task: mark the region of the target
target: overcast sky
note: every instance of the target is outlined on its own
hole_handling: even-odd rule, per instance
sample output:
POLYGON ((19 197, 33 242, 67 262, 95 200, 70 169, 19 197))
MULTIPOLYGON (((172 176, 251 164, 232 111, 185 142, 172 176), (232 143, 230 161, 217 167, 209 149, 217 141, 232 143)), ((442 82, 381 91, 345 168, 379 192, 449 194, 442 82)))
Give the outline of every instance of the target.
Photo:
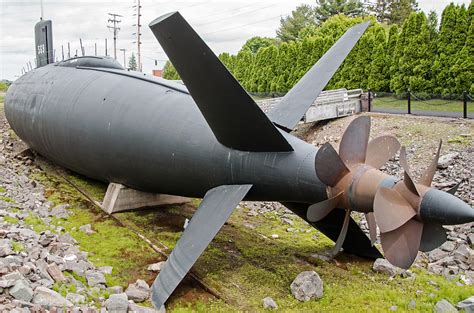
MULTIPOLYGON (((257 1, 239 0, 213 0, 209 1, 197 0, 154 1, 150 0, 141 0, 142 10, 142 61, 144 71, 149 72, 154 68, 159 68, 163 67, 166 56, 147 26, 150 21, 165 13, 178 10, 204 39, 216 54, 223 52, 236 53, 247 39, 255 35, 274 37, 281 16, 286 16, 298 5, 303 3, 314 4, 313 0, 286 1, 282 0, 263 0, 257 1), (159 60, 156 67, 154 59, 159 60)), ((61 44, 67 51, 67 42, 71 44, 71 54, 75 54, 76 49, 80 51, 79 38, 81 38, 87 54, 94 54, 94 43, 98 45, 98 54, 103 55, 105 51, 105 38, 108 39, 109 55, 113 55, 113 37, 107 26, 108 13, 122 14, 117 44, 117 49, 126 49, 127 62, 132 52, 136 52, 135 33, 136 18, 133 6, 137 0, 102 1, 92 0, 43 0, 44 18, 53 20, 53 39, 57 58, 61 59, 61 44)), ((21 73, 21 68, 29 61, 34 65, 34 44, 33 29, 40 16, 40 0, 0 0, 0 79, 13 79, 21 73)), ((444 7, 452 1, 448 0, 418 0, 421 9, 426 12, 434 9, 440 15, 444 7)), ((123 64, 123 51, 117 51, 118 60, 123 64)), ((456 0, 453 2, 469 4, 469 0, 456 0)))

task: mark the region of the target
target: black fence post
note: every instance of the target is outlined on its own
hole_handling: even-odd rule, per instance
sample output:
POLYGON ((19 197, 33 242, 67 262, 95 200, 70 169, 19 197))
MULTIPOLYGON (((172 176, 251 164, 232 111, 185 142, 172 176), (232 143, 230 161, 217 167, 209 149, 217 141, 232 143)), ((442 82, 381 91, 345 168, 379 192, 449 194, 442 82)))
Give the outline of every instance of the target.
POLYGON ((371 90, 369 87, 368 92, 368 112, 371 112, 371 103, 372 105, 371 101, 372 103, 371 96, 371 90))
POLYGON ((467 101, 468 96, 467 91, 463 91, 463 118, 467 118, 467 101))
POLYGON ((408 90, 408 105, 407 110, 408 108, 408 114, 411 114, 411 93, 409 88, 408 90))

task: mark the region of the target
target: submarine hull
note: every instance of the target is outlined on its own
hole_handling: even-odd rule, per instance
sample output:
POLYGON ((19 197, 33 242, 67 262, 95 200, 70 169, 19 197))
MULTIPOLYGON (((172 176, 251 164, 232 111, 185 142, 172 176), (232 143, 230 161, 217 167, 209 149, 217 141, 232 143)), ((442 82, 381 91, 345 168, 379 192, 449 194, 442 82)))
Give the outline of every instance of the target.
MULTIPOLYGON (((178 83, 148 76, 141 73, 117 69, 61 66, 51 64, 31 71, 20 78, 9 88, 5 101, 5 114, 14 132, 34 150, 49 159, 73 171, 102 181, 120 183, 132 188, 145 191, 202 198, 208 190, 219 185, 253 183, 253 187, 245 199, 313 203, 326 199, 326 187, 316 176, 314 162, 317 148, 281 131, 293 148, 293 152, 250 152, 231 149, 219 143, 194 101, 184 86, 178 83)), ((246 121, 241 121, 241 127, 246 127, 246 121)))

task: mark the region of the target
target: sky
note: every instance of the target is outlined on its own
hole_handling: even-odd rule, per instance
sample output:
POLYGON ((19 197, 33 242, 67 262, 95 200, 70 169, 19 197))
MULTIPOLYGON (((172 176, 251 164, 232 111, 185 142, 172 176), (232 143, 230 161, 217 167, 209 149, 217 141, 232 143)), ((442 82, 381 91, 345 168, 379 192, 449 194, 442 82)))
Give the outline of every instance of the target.
MULTIPOLYGON (((177 0, 173 1, 159 0, 141 0, 142 12, 141 44, 143 71, 147 72, 162 68, 167 58, 148 27, 148 23, 160 15, 173 11, 179 11, 216 54, 224 52, 237 53, 246 40, 254 36, 263 36, 274 37, 281 17, 287 16, 297 6, 304 3, 313 5, 315 0, 300 0, 296 1, 280 0, 263 0, 257 1, 239 0, 177 0)), ((53 23, 53 40, 57 59, 62 60, 61 46, 63 46, 66 54, 68 41, 71 47, 71 55, 75 54, 77 49, 80 55, 80 38, 82 41, 86 55, 93 55, 97 43, 98 55, 105 55, 105 38, 108 38, 108 54, 113 56, 113 34, 107 27, 108 13, 122 14, 117 43, 117 60, 123 64, 123 52, 119 49, 125 49, 126 63, 132 52, 137 52, 136 37, 136 28, 137 18, 134 6, 138 0, 120 0, 116 1, 106 0, 43 0, 44 19, 50 19, 53 23)), ((23 66, 26 70, 28 61, 34 66, 35 51, 33 29, 41 14, 40 0, 0 0, 0 79, 14 80, 20 75, 23 66)), ((468 4, 470 0, 418 0, 420 9, 426 12, 434 9, 440 16, 444 7, 451 2, 468 4)))

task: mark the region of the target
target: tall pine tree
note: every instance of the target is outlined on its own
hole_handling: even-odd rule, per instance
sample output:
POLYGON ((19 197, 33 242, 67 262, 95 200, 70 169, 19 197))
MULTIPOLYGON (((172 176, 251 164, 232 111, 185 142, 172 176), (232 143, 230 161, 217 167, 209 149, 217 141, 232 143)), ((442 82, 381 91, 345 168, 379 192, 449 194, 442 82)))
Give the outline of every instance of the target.
POLYGON ((436 86, 434 92, 446 95, 454 94, 459 92, 456 87, 456 78, 452 68, 457 62, 459 53, 463 48, 466 41, 466 36, 468 28, 468 18, 467 11, 464 6, 457 6, 451 3, 444 10, 442 16, 440 30, 437 42, 437 50, 438 56, 435 61, 433 67, 436 76, 435 81, 436 86))

